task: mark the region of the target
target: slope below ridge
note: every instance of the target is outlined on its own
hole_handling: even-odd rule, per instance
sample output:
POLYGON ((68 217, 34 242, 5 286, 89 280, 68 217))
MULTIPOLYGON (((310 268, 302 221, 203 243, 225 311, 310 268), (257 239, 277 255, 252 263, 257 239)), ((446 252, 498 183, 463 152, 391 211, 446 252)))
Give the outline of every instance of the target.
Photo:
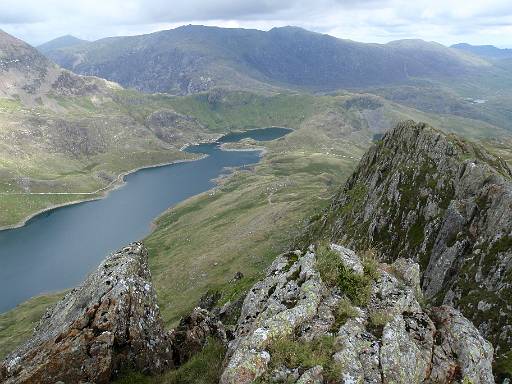
POLYGON ((47 42, 36 47, 40 52, 45 53, 49 51, 86 43, 89 41, 83 40, 71 35, 64 35, 66 36, 61 36, 47 42))
POLYGON ((408 121, 399 124, 366 153, 352 176, 337 194, 324 215, 309 225, 307 241, 316 236, 324 236, 360 249, 375 248, 388 262, 404 256, 420 263, 422 275, 422 288, 428 300, 435 304, 449 304, 461 310, 495 346, 498 359, 507 359, 512 341, 512 173, 504 161, 487 152, 483 148, 452 135, 447 135, 425 124, 408 121))
POLYGON ((0 96, 19 100, 30 107, 43 104, 47 101, 46 97, 50 94, 57 96, 68 96, 72 95, 79 96, 104 93, 109 89, 117 86, 102 79, 80 76, 59 67, 30 45, 0 30, 0 85, 0 96))
POLYGON ((76 46, 47 51, 47 56, 66 68, 80 74, 94 75, 118 82, 124 86, 148 92, 192 93, 218 86, 247 89, 250 85, 267 90, 276 86, 306 88, 316 90, 331 90, 346 87, 361 87, 405 82, 412 77, 428 77, 457 76, 489 65, 482 59, 471 58, 455 50, 430 42, 383 44, 368 44, 345 40, 295 27, 274 28, 267 32, 255 30, 197 26, 185 26, 174 29, 140 36, 109 38, 76 46))

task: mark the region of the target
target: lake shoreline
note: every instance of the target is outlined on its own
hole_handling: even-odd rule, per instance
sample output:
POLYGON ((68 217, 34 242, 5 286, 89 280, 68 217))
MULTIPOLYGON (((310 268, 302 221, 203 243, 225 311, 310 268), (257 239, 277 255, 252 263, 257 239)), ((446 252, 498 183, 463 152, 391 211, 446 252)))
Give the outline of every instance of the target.
MULTIPOLYGON (((3 226, 0 226, 0 231, 15 229, 23 227, 32 219, 41 214, 63 207, 99 200, 107 197, 109 193, 122 187, 126 183, 125 178, 129 175, 141 170, 162 167, 180 163, 201 160, 209 155, 201 155, 194 159, 180 159, 169 162, 138 167, 120 174, 108 185, 93 192, 84 192, 83 195, 91 195, 94 197, 74 200, 68 202, 52 205, 37 211, 27 216, 15 224, 3 226)), ((223 137, 233 133, 241 133, 267 128, 255 128, 253 129, 232 131, 218 135, 205 141, 186 143, 178 150, 183 153, 188 147, 204 144, 209 144, 217 142, 223 137)), ((222 151, 260 151, 260 157, 263 157, 267 152, 266 147, 262 146, 251 148, 226 148, 225 146, 230 143, 219 143, 222 151)), ((269 128, 285 128, 282 127, 271 126, 269 128)), ((285 129, 293 131, 290 127, 285 129)), ((80 193, 72 193, 77 195, 80 193)))
POLYGON ((176 205, 205 194, 213 194, 224 181, 248 166, 255 167, 268 152, 266 143, 282 137, 283 132, 264 129, 251 134, 263 145, 229 147, 240 140, 239 135, 225 138, 208 138, 202 143, 191 143, 181 149, 183 153, 172 155, 174 160, 139 167, 120 173, 105 186, 92 192, 70 197, 70 201, 54 204, 31 214, 15 225, 2 227, 0 238, 6 241, 3 252, 6 264, 2 275, 3 285, 11 287, 19 285, 20 289, 2 298, 2 313, 7 312, 35 296, 52 294, 64 290, 82 280, 81 271, 88 271, 96 258, 103 258, 107 252, 117 249, 118 245, 135 238, 142 238, 153 232, 159 219, 176 205), (112 197, 111 193, 125 186, 130 186, 133 179, 133 187, 119 192, 121 198, 107 206, 98 201, 112 197), (9 272, 22 265, 30 268, 30 273, 20 279, 13 279, 14 273, 9 272), (155 200, 147 199, 138 204, 138 195, 147 189, 155 200), (161 170, 143 172, 147 179, 137 176, 127 177, 137 172, 157 168, 161 170), (77 262, 69 269, 67 254, 77 262), (63 231, 64 235, 53 237, 51 230, 63 231), (103 233, 112 230, 112 237, 104 237, 103 233), (61 280, 62 270, 71 272, 61 280), (66 246, 66 238, 76 239, 66 246), (58 210, 65 206, 74 207, 67 210, 58 210), (29 263, 34 254, 39 259, 29 263), (187 165, 172 167, 178 163, 187 163, 187 165), (96 201, 89 206, 82 203, 96 201), (213 161, 207 160, 212 155, 213 161), (185 186, 182 192, 180 185, 185 186))
POLYGON ((40 210, 26 217, 16 224, 0 227, 0 231, 20 228, 26 225, 30 220, 39 215, 59 208, 104 199, 112 192, 122 187, 126 184, 126 176, 145 169, 157 168, 182 163, 200 160, 208 155, 204 155, 194 159, 180 159, 168 162, 145 166, 138 167, 120 174, 109 185, 94 192, 90 193, 85 192, 83 195, 91 194, 92 195, 99 195, 89 198, 75 200, 59 204, 55 204, 40 210))

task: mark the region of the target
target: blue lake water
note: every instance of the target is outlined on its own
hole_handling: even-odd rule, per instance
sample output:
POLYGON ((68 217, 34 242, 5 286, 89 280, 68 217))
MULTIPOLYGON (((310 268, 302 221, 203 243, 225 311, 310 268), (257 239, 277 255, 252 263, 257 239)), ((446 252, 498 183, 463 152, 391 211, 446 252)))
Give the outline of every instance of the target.
POLYGON ((168 208, 192 196, 214 187, 213 179, 224 173, 226 167, 238 167, 258 163, 260 156, 260 151, 221 151, 219 143, 234 142, 247 138, 263 141, 278 139, 291 131, 284 128, 265 128, 238 133, 231 133, 224 136, 217 143, 201 144, 188 147, 187 152, 208 154, 204 159, 141 170, 127 176, 125 185, 109 193, 107 198, 54 209, 36 216, 21 228, 0 231, 0 312, 4 312, 33 296, 75 286, 104 259, 107 254, 133 241, 140 240, 149 234, 152 221, 168 208))

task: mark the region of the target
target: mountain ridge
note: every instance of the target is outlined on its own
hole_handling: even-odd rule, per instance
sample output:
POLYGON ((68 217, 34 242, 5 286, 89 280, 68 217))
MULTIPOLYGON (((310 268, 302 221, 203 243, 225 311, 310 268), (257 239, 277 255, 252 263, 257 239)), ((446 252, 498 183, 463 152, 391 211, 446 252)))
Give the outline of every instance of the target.
POLYGON ((460 75, 488 65, 485 61, 434 43, 423 42, 413 50, 410 41, 395 42, 387 44, 366 44, 308 31, 297 27, 274 28, 267 32, 255 30, 235 28, 231 29, 191 25, 140 36, 107 38, 75 47, 47 52, 48 56, 62 66, 81 74, 97 75, 145 92, 165 92, 185 94, 201 91, 217 86, 245 88, 252 86, 268 91, 275 87, 291 87, 324 90, 405 82, 412 77, 460 75), (130 70, 122 71, 119 67, 120 61, 129 62, 130 70), (235 76, 237 80, 231 81, 229 76, 235 76), (161 72, 165 66, 169 73, 161 72), (143 65, 145 74, 140 74, 143 65), (158 77, 160 82, 154 81, 158 77))
POLYGON ((492 45, 473 45, 465 43, 459 43, 451 46, 451 47, 459 50, 464 51, 480 56, 484 58, 493 59, 508 59, 512 58, 512 49, 504 48, 499 48, 492 45))
POLYGON ((305 244, 318 234, 358 249, 374 248, 390 262, 401 257, 417 261, 421 267, 423 292, 428 300, 437 305, 446 304, 452 305, 468 317, 493 344, 499 361, 507 361, 512 340, 511 314, 512 264, 511 232, 512 172, 503 160, 488 153, 482 147, 465 141, 455 136, 447 135, 424 124, 409 121, 400 124, 366 153, 353 175, 339 191, 327 211, 311 225, 305 244))

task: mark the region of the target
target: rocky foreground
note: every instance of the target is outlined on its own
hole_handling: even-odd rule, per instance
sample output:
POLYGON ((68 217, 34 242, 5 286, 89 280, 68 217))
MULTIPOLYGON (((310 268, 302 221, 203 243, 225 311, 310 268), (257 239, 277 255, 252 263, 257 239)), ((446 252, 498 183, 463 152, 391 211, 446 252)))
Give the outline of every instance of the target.
POLYGON ((167 332, 163 329, 147 265, 147 252, 141 243, 134 243, 108 257, 82 285, 70 293, 43 317, 32 338, 8 357, 1 365, 0 377, 4 383, 107 383, 121 371, 128 369, 154 374, 176 367, 201 350, 208 337, 216 337, 229 346, 221 383, 283 382, 312 383, 450 383, 454 382, 493 383, 492 367, 493 349, 473 325, 456 310, 448 306, 432 308, 422 307, 418 264, 401 258, 390 265, 379 264, 373 259, 362 260, 352 251, 337 245, 310 247, 307 252, 296 251, 279 256, 270 268, 266 278, 254 285, 245 298, 234 334, 205 309, 197 308, 174 330, 167 332))
POLYGON ((163 330, 154 290, 150 282, 150 274, 147 264, 147 251, 141 243, 134 243, 111 255, 77 288, 72 291, 44 315, 30 340, 6 358, 0 367, 0 378, 7 383, 54 383, 60 381, 67 383, 89 382, 96 383, 105 383, 120 370, 133 367, 143 372, 158 373, 173 366, 172 353, 170 346, 170 335, 163 330))
POLYGON ((261 377, 261 382, 306 383, 450 383, 456 382, 493 383, 492 364, 493 349, 490 343, 483 339, 476 328, 456 310, 448 306, 421 308, 422 296, 420 289, 419 265, 409 260, 399 259, 392 264, 375 265, 373 271, 362 263, 360 258, 351 250, 332 244, 329 248, 321 247, 318 252, 312 246, 305 254, 299 251, 281 255, 272 265, 266 278, 252 288, 245 299, 234 339, 229 345, 227 364, 220 383, 251 383, 261 377), (316 359, 320 363, 305 370, 304 361, 316 359), (330 267, 323 271, 325 262, 330 267), (348 287, 356 285, 357 291, 348 287))

